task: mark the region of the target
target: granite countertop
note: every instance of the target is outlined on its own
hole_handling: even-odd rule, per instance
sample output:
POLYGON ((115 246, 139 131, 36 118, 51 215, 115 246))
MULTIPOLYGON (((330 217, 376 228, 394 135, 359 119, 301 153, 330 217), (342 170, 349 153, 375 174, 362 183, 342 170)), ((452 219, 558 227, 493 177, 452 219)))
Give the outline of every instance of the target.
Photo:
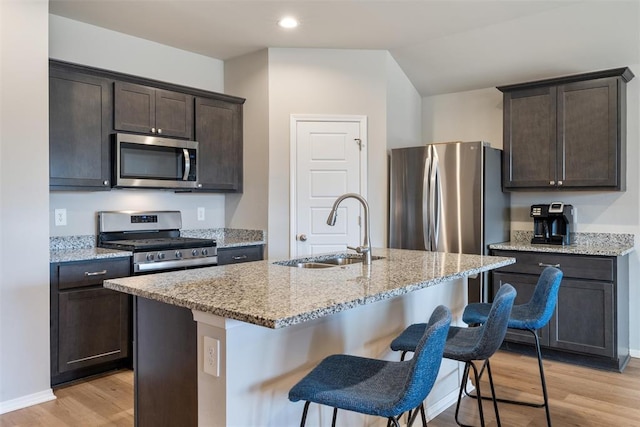
MULTIPOLYGON (((50 237, 50 263, 68 262, 109 258, 126 257, 132 256, 132 252, 119 250, 96 248, 96 235, 80 235, 78 236, 58 236, 50 237)), ((181 235, 185 237, 208 238, 216 239, 218 248, 260 245, 266 244, 265 232, 261 230, 252 230, 220 228, 218 229, 188 230, 182 230, 181 235)))
POLYGON ((498 243, 489 245, 489 249, 554 253, 584 255, 617 256, 623 256, 631 253, 634 249, 634 234, 588 233, 575 233, 574 239, 576 243, 569 245, 551 245, 531 244, 532 232, 521 232, 515 231, 511 242, 498 243))
POLYGON ((372 254, 386 258, 373 261, 371 266, 365 266, 359 263, 320 269, 299 268, 276 264, 271 260, 146 275, 104 281, 104 287, 130 294, 275 329, 282 328, 381 300, 387 299, 453 279, 460 278, 515 263, 513 258, 375 248, 372 254))
POLYGON ((96 235, 82 235, 80 236, 72 236, 50 237, 50 263, 54 263, 112 258, 127 257, 132 256, 132 252, 128 251, 117 250, 98 248, 95 247, 96 235))

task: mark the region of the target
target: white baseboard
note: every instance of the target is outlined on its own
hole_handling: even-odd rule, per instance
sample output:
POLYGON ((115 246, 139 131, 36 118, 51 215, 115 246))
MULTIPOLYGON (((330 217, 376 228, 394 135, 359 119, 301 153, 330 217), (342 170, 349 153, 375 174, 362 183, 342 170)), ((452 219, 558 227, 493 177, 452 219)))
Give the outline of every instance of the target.
MULTIPOLYGON (((443 397, 434 404, 430 404, 428 408, 427 407, 425 413, 428 423, 434 419, 443 412, 451 406, 457 403, 458 394, 458 390, 454 390, 447 395, 443 397)), ((470 382, 468 383, 469 389, 467 390, 471 391, 476 390, 470 382)), ((414 425, 418 424, 417 420, 414 425)))
POLYGON ((0 414, 2 414, 24 408, 30 406, 45 402, 56 399, 56 397, 53 393, 52 389, 48 389, 43 391, 14 399, 6 401, 0 402, 0 414))
POLYGON ((634 358, 640 358, 640 350, 636 350, 632 349, 630 351, 630 356, 634 358))

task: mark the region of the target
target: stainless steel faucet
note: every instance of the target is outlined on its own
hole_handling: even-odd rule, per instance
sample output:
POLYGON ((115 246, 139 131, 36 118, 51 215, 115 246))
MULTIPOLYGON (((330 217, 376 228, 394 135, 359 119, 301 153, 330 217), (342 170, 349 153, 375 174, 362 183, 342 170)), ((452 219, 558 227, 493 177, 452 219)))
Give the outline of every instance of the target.
POLYGON ((362 204, 364 211, 364 220, 365 226, 363 244, 357 247, 353 247, 347 246, 347 248, 354 250, 359 253, 364 255, 363 265, 371 265, 372 258, 371 253, 371 249, 369 239, 370 226, 369 219, 369 207, 367 201, 360 195, 356 193, 347 193, 340 196, 334 203, 327 220, 327 224, 330 226, 334 226, 337 218, 337 208, 344 199, 353 198, 357 200, 362 204))

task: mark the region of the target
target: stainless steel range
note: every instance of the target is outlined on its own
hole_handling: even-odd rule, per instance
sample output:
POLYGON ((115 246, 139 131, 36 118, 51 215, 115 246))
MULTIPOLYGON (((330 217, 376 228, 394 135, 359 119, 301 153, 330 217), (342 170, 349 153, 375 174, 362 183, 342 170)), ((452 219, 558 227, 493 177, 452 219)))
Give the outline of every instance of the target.
POLYGON ((98 213, 98 246, 104 248, 127 250, 133 252, 133 274, 217 265, 217 244, 215 239, 186 238, 180 236, 180 230, 182 223, 180 211, 104 211, 98 213))

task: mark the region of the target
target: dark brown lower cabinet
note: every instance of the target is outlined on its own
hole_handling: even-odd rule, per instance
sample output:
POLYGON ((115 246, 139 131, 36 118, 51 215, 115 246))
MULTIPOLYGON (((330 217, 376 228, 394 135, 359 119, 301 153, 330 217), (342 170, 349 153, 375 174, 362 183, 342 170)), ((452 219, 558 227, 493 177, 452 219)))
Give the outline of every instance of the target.
MULTIPOLYGON (((594 367, 622 371, 629 360, 628 256, 614 257, 494 250, 491 255, 516 257, 517 263, 494 271, 492 275, 493 294, 503 282, 512 284, 517 290, 516 304, 522 304, 530 299, 540 273, 546 265, 556 265, 564 272, 554 313, 548 325, 538 331, 544 356, 554 359, 594 367)), ((530 351, 533 341, 530 333, 509 329, 503 347, 507 349, 530 351)))
POLYGON ((130 274, 130 261, 128 257, 119 259, 97 260, 51 264, 51 385, 55 386, 106 371, 131 366, 131 296, 102 288, 102 281, 108 278, 124 277, 130 274))

